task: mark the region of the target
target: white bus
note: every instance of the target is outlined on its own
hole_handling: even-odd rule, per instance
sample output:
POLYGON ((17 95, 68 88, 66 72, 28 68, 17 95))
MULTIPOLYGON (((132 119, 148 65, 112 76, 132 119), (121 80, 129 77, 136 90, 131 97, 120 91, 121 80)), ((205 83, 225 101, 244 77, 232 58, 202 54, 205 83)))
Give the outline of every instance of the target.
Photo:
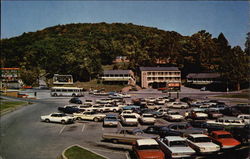
POLYGON ((84 96, 83 90, 82 88, 74 87, 52 87, 51 90, 51 96, 70 96, 77 97, 84 96))

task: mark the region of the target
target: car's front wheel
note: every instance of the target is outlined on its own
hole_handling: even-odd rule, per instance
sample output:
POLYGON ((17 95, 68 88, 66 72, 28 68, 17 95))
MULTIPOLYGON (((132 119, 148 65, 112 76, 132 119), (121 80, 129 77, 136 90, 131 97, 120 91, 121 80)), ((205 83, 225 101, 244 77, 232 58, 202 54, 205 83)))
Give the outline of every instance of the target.
POLYGON ((49 119, 45 119, 45 122, 49 123, 51 121, 49 119))
POLYGON ((97 118, 92 119, 96 122, 98 122, 100 120, 97 118))
POLYGON ((66 124, 65 120, 62 120, 61 122, 62 124, 66 124))

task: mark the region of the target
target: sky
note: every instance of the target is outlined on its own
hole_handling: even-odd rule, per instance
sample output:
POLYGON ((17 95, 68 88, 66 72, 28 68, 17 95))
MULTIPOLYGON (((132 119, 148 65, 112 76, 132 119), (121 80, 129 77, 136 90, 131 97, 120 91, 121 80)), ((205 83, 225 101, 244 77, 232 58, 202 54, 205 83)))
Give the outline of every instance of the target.
POLYGON ((87 1, 53 0, 37 1, 33 0, 27 1, 20 1, 1 0, 1 38, 8 38, 18 36, 26 32, 32 32, 56 25, 60 24, 79 23, 96 23, 100 22, 113 23, 117 22, 126 23, 132 23, 138 25, 153 27, 168 31, 175 31, 183 35, 191 35, 201 30, 205 30, 212 34, 213 37, 217 37, 222 32, 228 40, 230 45, 233 46, 239 45, 244 49, 244 44, 246 40, 246 34, 250 29, 249 17, 250 13, 249 5, 249 1, 170 1, 166 0, 160 1, 142 1, 144 0, 136 1, 111 1, 103 0, 87 1))

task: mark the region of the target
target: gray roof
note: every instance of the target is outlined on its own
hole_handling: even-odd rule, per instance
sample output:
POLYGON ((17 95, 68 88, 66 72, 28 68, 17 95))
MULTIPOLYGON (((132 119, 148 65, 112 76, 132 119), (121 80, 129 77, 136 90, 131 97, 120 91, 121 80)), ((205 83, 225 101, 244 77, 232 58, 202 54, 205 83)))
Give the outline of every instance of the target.
POLYGON ((220 78, 220 74, 218 73, 191 73, 187 75, 186 78, 197 78, 201 79, 208 78, 220 78))
POLYGON ((143 71, 179 71, 178 67, 140 67, 140 70, 143 71))
POLYGON ((104 70, 103 74, 129 74, 133 71, 130 70, 104 70))

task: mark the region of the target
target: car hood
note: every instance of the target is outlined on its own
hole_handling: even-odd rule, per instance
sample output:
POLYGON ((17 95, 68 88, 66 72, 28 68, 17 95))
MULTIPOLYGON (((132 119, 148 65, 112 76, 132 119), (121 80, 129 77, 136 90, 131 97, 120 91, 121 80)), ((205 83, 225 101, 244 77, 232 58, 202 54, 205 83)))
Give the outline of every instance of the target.
POLYGON ((240 144, 240 142, 235 139, 231 138, 227 138, 223 139, 218 139, 219 142, 223 144, 221 145, 223 145, 226 146, 224 145, 229 146, 234 146, 235 144, 235 146, 240 144))
POLYGON ((205 113, 196 113, 196 116, 202 117, 206 117, 209 116, 205 113))
POLYGON ((203 142, 199 143, 193 143, 199 147, 215 147, 219 146, 211 142, 203 142))
POLYGON ((164 157, 164 153, 160 150, 139 150, 138 153, 139 157, 143 159, 163 159, 164 157))
POLYGON ((184 117, 181 115, 168 115, 173 118, 179 118, 177 119, 182 118, 184 117))
POLYGON ((171 147, 169 148, 172 153, 195 153, 195 152, 192 148, 188 147, 171 147))

